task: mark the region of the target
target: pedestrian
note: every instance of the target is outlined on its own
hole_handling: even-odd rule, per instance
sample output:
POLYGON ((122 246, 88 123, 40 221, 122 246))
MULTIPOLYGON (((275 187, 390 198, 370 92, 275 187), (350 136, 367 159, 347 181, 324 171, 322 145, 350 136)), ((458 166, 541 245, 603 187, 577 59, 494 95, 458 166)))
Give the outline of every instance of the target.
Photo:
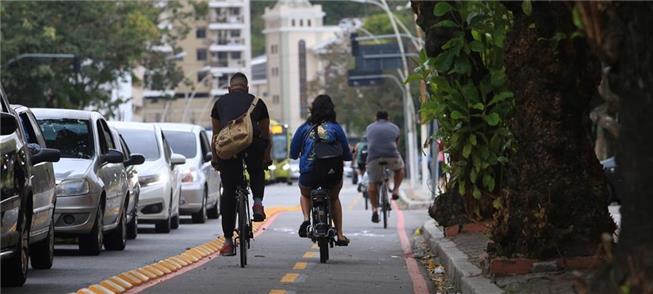
POLYGON ((378 189, 381 182, 384 178, 384 167, 378 163, 382 162, 387 162, 387 168, 391 170, 394 174, 392 194, 392 199, 395 200, 399 198, 399 189, 404 176, 404 163, 398 150, 398 144, 400 136, 400 130, 398 126, 388 120, 388 113, 385 111, 378 111, 376 115, 376 121, 369 125, 366 130, 367 146, 366 170, 369 178, 368 188, 368 192, 372 206, 372 222, 379 223, 378 208, 378 189))
MULTIPOLYGON (((258 222, 264 221, 266 217, 262 202, 265 188, 264 169, 271 162, 270 151, 269 116, 267 108, 264 102, 260 98, 250 114, 253 130, 253 139, 250 146, 233 158, 225 160, 217 157, 215 152, 211 162, 214 168, 220 172, 223 190, 220 202, 220 211, 222 215, 222 226, 225 239, 225 243, 220 251, 221 255, 232 256, 236 254, 233 238, 236 214, 236 188, 243 180, 243 158, 246 164, 250 186, 254 198, 253 211, 253 221, 258 222)), ((243 73, 236 73, 231 77, 228 93, 222 96, 215 102, 211 114, 214 138, 219 134, 220 130, 231 121, 237 119, 247 112, 256 97, 248 93, 248 79, 243 73)))
POLYGON ((300 202, 303 214, 304 220, 299 229, 299 236, 303 238, 307 237, 307 230, 310 223, 311 197, 310 199, 311 190, 320 187, 328 189, 331 207, 337 232, 337 239, 335 245, 340 246, 347 246, 350 242, 343 232, 343 219, 341 203, 339 199, 339 193, 343 184, 343 171, 344 161, 352 161, 352 155, 350 151, 347 138, 341 126, 337 123, 335 107, 329 95, 319 95, 314 100, 310 108, 310 115, 305 122, 297 129, 291 142, 290 155, 293 159, 300 158, 300 176, 299 181, 300 195, 300 202), (334 145, 341 144, 340 155, 329 160, 317 159, 313 147, 317 139, 334 145))

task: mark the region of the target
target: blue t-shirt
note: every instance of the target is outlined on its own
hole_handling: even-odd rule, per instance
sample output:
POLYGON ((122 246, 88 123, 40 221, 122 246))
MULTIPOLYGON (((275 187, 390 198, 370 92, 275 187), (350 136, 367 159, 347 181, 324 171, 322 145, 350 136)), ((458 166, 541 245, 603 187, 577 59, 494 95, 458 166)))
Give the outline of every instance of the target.
MULTIPOLYGON (((309 173, 312 169, 314 157, 314 154, 311 154, 313 149, 313 145, 315 141, 315 132, 312 130, 314 126, 306 122, 297 129, 293 137, 290 148, 290 158, 295 159, 300 158, 300 173, 302 174, 309 173), (306 133, 310 131, 310 135, 306 133)), ((325 122, 317 127, 319 138, 327 142, 337 141, 342 145, 343 153, 343 160, 348 161, 352 160, 352 155, 348 145, 347 137, 339 124, 332 122, 325 122)))

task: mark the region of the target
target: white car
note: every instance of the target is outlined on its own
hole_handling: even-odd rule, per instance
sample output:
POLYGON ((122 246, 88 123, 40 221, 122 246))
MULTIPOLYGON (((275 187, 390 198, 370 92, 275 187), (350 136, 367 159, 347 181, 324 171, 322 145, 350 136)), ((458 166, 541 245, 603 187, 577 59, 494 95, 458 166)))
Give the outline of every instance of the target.
POLYGON ((219 218, 219 208, 220 188, 221 182, 219 174, 211 165, 212 154, 210 142, 205 130, 200 126, 188 124, 168 123, 161 123, 159 125, 163 131, 164 135, 171 146, 173 151, 186 156, 186 163, 180 166, 182 181, 182 191, 180 201, 180 213, 183 215, 191 215, 193 223, 204 223, 207 218, 219 218))
POLYGON ((154 124, 118 122, 110 122, 110 125, 118 129, 131 151, 145 156, 145 163, 136 167, 139 175, 140 191, 138 206, 138 223, 155 223, 155 232, 164 233, 169 233, 171 229, 176 229, 179 225, 179 200, 181 192, 181 181, 179 165, 183 165, 186 161, 184 156, 173 152, 160 127, 154 124))

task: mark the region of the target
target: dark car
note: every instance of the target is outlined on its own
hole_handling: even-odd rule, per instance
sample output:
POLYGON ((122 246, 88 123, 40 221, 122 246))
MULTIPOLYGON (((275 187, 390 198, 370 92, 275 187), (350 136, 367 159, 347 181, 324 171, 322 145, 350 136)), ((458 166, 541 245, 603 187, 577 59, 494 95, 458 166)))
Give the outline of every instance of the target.
POLYGON ((620 203, 619 191, 622 191, 623 183, 623 179, 619 170, 616 162, 615 157, 611 157, 602 161, 601 162, 605 174, 608 180, 608 184, 609 202, 611 203, 613 202, 620 203))
POLYGON ((31 171, 32 175, 31 179, 32 189, 32 208, 33 212, 31 220, 30 235, 30 254, 32 267, 36 269, 47 269, 52 268, 54 252, 54 215, 56 199, 55 192, 56 187, 53 163, 59 161, 60 154, 59 150, 55 149, 46 148, 45 140, 34 116, 29 108, 18 105, 10 105, 18 116, 23 137, 27 145, 30 154, 40 154, 41 157, 46 156, 51 160, 47 161, 43 161, 39 158, 31 157, 31 171))
POLYGON ((37 165, 42 162, 57 160, 59 155, 44 148, 42 149, 27 143, 21 129, 21 123, 16 112, 11 109, 4 92, 0 86, 1 119, 0 124, 0 196, 1 218, 0 222, 1 230, 0 240, 1 246, 0 255, 2 262, 2 286, 22 286, 26 280, 29 258, 30 234, 33 211, 33 194, 32 165, 37 165))

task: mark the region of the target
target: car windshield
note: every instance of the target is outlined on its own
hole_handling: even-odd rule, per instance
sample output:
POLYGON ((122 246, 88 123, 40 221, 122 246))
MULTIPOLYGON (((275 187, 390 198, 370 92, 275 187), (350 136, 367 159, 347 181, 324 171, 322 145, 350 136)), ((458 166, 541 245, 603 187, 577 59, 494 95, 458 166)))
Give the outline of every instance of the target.
POLYGON ((174 153, 177 153, 183 155, 187 158, 194 158, 197 153, 197 149, 195 134, 191 132, 175 131, 164 131, 165 138, 169 143, 174 153))
POLYGON ((154 130, 143 130, 121 129, 120 132, 127 144, 129 149, 132 153, 137 153, 143 155, 147 161, 152 161, 156 160, 160 158, 159 146, 156 139, 155 135, 154 130))
POLYGON ((46 119, 42 120, 38 120, 41 129, 47 146, 51 148, 59 149, 62 158, 76 158, 91 159, 94 154, 94 148, 90 125, 90 121, 82 119, 46 119))
POLYGON ((287 136, 284 134, 280 135, 276 135, 272 136, 272 156, 274 160, 282 160, 286 158, 288 151, 287 140, 287 136))

